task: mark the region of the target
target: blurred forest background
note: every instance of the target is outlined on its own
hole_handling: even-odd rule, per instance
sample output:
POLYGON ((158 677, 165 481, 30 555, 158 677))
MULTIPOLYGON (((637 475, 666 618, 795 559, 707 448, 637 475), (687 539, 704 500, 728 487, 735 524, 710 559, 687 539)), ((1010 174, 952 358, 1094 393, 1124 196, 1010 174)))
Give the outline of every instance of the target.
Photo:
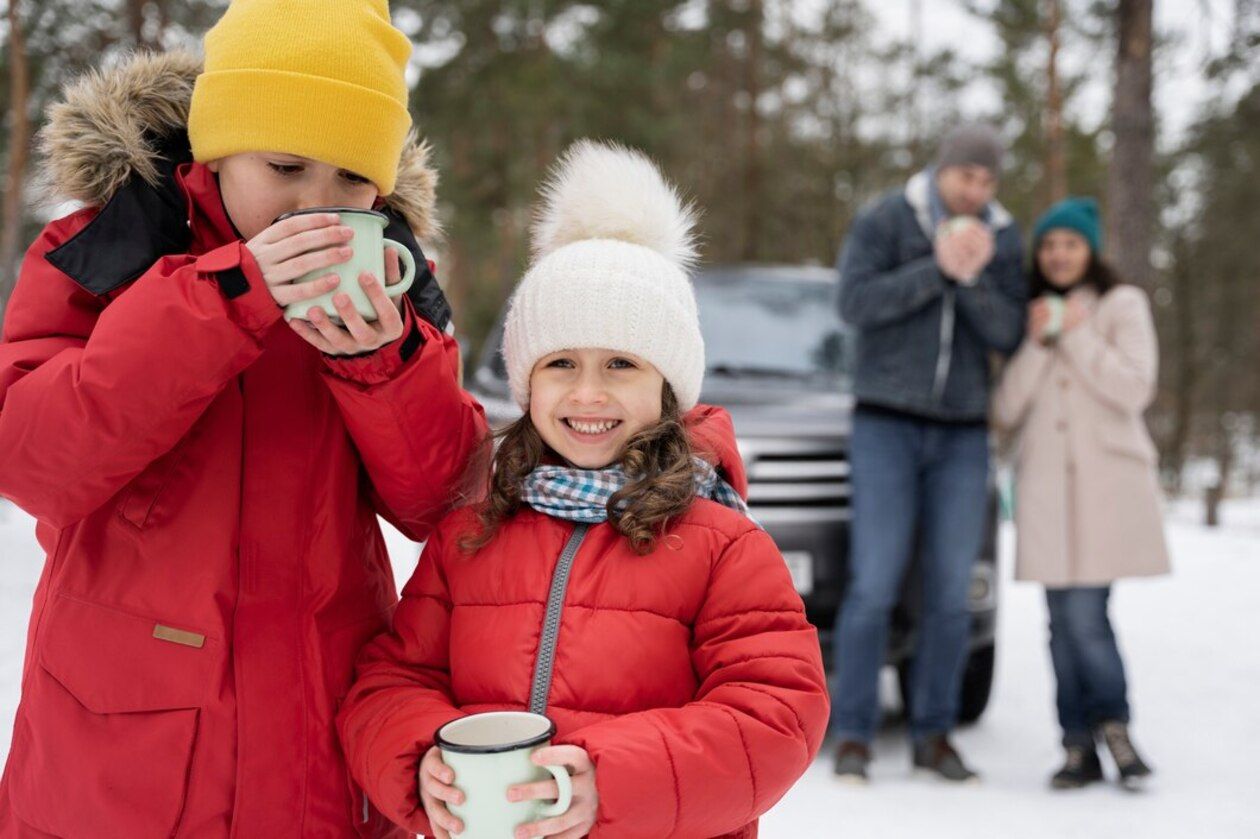
MULTIPOLYGON (((559 151, 581 136, 615 139, 648 151, 702 208, 705 260, 831 264, 852 217, 864 203, 927 163, 941 134, 962 119, 988 119, 999 125, 1012 147, 1000 197, 1028 231, 1038 212, 1067 193, 1097 195, 1107 210, 1107 252, 1125 276, 1153 294, 1163 347, 1161 395, 1150 416, 1169 489, 1199 493, 1212 486, 1248 493, 1260 486, 1260 63, 1260 0, 608 0, 391 0, 394 21, 417 45, 409 77, 412 115, 435 149, 446 238, 434 248, 464 344, 476 351, 520 273, 528 248, 529 209, 539 180, 559 151), (1181 103, 1193 118, 1171 138, 1163 131, 1151 88, 1187 68, 1169 55, 1192 53, 1191 72, 1202 75, 1199 101, 1181 103), (964 38, 992 41, 991 59, 929 37, 943 12, 968 16, 964 38), (1199 21, 1178 32, 1158 29, 1155 6, 1174 2, 1193 7, 1199 21), (893 38, 878 29, 890 13, 905 23, 893 38)), ((29 199, 37 165, 31 141, 64 80, 136 48, 195 47, 226 6, 225 0, 11 0, 0 3, 0 316, 23 252, 46 220, 71 208, 39 208, 29 199)))

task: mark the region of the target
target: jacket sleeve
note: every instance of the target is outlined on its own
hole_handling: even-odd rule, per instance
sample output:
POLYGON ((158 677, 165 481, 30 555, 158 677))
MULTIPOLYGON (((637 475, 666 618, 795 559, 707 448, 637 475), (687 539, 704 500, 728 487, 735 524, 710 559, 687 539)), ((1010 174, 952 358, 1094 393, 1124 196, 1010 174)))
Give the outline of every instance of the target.
POLYGON ((991 420, 997 429, 1011 432, 1021 426, 1035 397, 1043 385, 1054 352, 1035 340, 1027 339, 1005 367, 992 401, 991 420))
POLYGON ((987 347, 1005 355, 1015 352, 1022 342, 1026 320, 1027 284, 1023 269, 1023 260, 1018 230, 1013 225, 1003 231, 996 255, 972 286, 957 286, 957 304, 961 319, 978 335, 987 347))
POLYGON ((1158 343, 1151 311, 1145 294, 1134 286, 1122 286, 1109 292, 1093 316, 1060 339, 1060 350, 1080 374, 1097 399, 1127 413, 1140 414, 1152 403, 1156 392, 1158 372, 1158 343), (1110 337, 1099 331, 1099 314, 1106 305, 1116 314, 1110 337))
POLYGON ((401 339, 361 358, 342 359, 327 357, 325 378, 366 468, 378 512, 409 538, 422 542, 437 521, 459 498, 472 452, 487 439, 488 428, 481 405, 459 385, 459 348, 456 341, 417 315, 408 299, 404 298, 404 333, 401 339))
POLYGON ((427 544, 413 576, 405 586, 394 616, 392 630, 377 637, 360 652, 356 665, 356 680, 339 711, 337 725, 352 777, 382 814, 413 832, 433 835, 419 798, 418 771, 420 760, 433 744, 435 732, 442 724, 465 715, 452 702, 449 654, 451 600, 442 567, 445 540, 436 532, 427 544))
POLYGON ((840 274, 839 309, 842 319, 856 328, 879 327, 907 318, 941 297, 947 282, 937 267, 934 256, 929 255, 898 265, 894 238, 881 219, 880 206, 862 214, 855 220, 839 259, 838 268, 840 274))
POLYGON ((238 241, 198 257, 183 255, 163 257, 109 304, 83 289, 44 257, 86 225, 96 211, 88 209, 49 224, 28 250, 6 315, 0 347, 0 452, 4 452, 4 468, 0 470, 0 492, 40 520, 60 529, 89 515, 180 440, 224 386, 261 354, 261 338, 282 316, 248 250, 238 241))
POLYGON ((745 500, 748 496, 748 480, 744 463, 739 452, 733 421, 726 410, 718 406, 698 405, 683 418, 694 452, 717 467, 722 476, 745 500))
POLYGON ((708 593, 692 628, 692 659, 700 684, 695 700, 681 707, 654 709, 595 723, 556 740, 584 747, 595 764, 600 813, 591 839, 617 839, 648 836, 687 839, 733 832, 766 812, 806 770, 820 747, 828 717, 828 701, 816 630, 808 623, 782 558, 768 534, 754 529, 735 539, 716 561, 708 593))

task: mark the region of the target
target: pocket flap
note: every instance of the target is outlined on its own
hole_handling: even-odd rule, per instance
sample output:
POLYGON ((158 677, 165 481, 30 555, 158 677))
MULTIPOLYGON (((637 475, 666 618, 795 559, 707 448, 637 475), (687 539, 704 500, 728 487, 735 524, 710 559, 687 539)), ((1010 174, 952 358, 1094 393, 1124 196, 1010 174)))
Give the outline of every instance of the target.
POLYGON ((199 707, 203 704, 209 673, 221 659, 218 641, 179 624, 146 618, 60 594, 52 604, 42 630, 40 665, 62 684, 84 707, 96 713, 123 713, 199 707))
POLYGON ((1153 444, 1147 435, 1135 429, 1123 428, 1099 427, 1099 434, 1100 441, 1103 448, 1118 454, 1130 456, 1148 463, 1154 463, 1159 457, 1153 444))

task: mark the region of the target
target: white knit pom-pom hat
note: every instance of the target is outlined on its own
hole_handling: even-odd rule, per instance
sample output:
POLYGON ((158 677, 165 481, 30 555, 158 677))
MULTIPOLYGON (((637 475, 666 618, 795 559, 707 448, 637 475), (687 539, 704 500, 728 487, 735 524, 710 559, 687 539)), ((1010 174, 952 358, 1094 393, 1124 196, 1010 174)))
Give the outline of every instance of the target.
POLYGON ((697 404, 705 367, 704 348, 689 271, 697 257, 694 236, 695 214, 644 154, 621 146, 582 140, 564 152, 541 191, 541 201, 533 231, 533 262, 513 296, 504 331, 503 350, 512 395, 523 410, 528 410, 530 373, 539 359, 562 350, 599 348, 634 354, 653 364, 670 384, 684 413, 697 404))

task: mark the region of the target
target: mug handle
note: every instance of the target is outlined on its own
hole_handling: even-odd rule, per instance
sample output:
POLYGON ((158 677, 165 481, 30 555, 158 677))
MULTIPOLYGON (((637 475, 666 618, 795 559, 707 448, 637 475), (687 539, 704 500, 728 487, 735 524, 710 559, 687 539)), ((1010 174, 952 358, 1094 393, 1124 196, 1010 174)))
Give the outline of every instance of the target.
POLYGON ((412 284, 415 278, 416 268, 414 258, 409 249, 393 240, 387 238, 382 241, 385 246, 392 246, 398 254, 404 269, 400 283, 385 286, 386 295, 392 299, 406 292, 412 284))
POLYGON ((558 785, 559 797, 555 802, 542 808, 539 812, 542 817, 549 818, 559 816, 566 812, 570 808, 572 801, 572 789, 571 778, 565 765, 546 765, 542 767, 550 772, 554 777, 558 785))

